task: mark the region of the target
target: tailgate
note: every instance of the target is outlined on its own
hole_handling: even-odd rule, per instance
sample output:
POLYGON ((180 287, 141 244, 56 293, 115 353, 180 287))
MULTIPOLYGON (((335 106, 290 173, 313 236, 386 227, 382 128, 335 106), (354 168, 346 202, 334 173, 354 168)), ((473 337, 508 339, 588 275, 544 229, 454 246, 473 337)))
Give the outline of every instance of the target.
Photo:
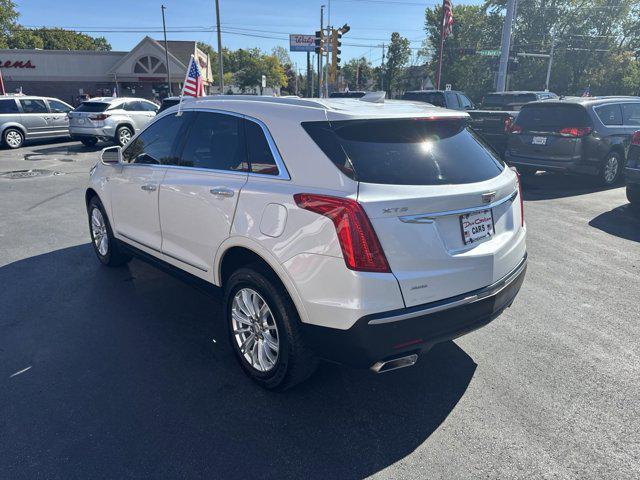
POLYGON ((360 183, 358 200, 367 213, 378 236, 392 271, 398 280, 407 307, 428 303, 475 290, 498 281, 518 265, 525 253, 516 175, 506 168, 503 173, 491 180, 473 184, 438 186, 399 186, 360 183), (488 216, 492 218, 493 230, 490 236, 469 243, 465 242, 463 223, 469 219, 481 219, 488 216), (491 197, 489 204, 484 202, 491 197))

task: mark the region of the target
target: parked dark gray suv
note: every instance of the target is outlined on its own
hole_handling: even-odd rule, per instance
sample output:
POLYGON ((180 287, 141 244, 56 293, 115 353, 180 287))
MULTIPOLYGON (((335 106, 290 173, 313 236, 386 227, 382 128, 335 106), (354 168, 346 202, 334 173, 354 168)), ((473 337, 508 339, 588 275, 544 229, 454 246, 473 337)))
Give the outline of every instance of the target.
POLYGON ((606 185, 613 185, 622 177, 632 133, 640 128, 640 97, 572 97, 563 99, 533 102, 523 106, 510 130, 505 160, 510 164, 517 166, 522 175, 533 174, 538 169, 542 170, 581 173, 598 176, 601 182, 606 185))

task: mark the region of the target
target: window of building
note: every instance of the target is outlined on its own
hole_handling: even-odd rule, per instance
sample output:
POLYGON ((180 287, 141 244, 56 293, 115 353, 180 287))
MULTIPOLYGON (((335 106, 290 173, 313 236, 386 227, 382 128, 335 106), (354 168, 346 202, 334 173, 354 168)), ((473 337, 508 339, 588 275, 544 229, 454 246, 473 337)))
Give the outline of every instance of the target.
POLYGON ((147 55, 149 56, 144 56, 137 60, 136 64, 134 66, 134 73, 148 74, 159 73, 166 73, 166 67, 164 63, 158 57, 147 55))

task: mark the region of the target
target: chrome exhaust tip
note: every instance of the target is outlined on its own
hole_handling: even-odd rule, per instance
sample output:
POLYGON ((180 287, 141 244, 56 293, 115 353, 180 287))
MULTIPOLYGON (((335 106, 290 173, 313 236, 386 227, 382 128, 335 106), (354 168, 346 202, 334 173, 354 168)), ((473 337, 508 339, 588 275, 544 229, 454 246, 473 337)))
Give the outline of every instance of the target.
POLYGON ((400 357, 385 361, 381 361, 377 362, 372 366, 370 367, 373 372, 377 373, 381 373, 412 366, 417 362, 418 356, 417 354, 411 354, 411 355, 400 357))

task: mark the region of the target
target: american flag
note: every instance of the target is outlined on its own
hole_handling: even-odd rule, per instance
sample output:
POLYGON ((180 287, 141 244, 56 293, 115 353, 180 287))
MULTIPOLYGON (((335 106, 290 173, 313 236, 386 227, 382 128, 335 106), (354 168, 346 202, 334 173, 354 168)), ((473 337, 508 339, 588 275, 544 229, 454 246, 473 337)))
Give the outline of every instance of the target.
POLYGON ((182 93, 186 96, 190 96, 197 97, 204 96, 204 83, 202 75, 193 55, 192 54, 182 93))
POLYGON ((442 26, 443 32, 443 39, 452 34, 453 28, 453 22, 452 5, 451 0, 443 0, 443 22, 442 26))

